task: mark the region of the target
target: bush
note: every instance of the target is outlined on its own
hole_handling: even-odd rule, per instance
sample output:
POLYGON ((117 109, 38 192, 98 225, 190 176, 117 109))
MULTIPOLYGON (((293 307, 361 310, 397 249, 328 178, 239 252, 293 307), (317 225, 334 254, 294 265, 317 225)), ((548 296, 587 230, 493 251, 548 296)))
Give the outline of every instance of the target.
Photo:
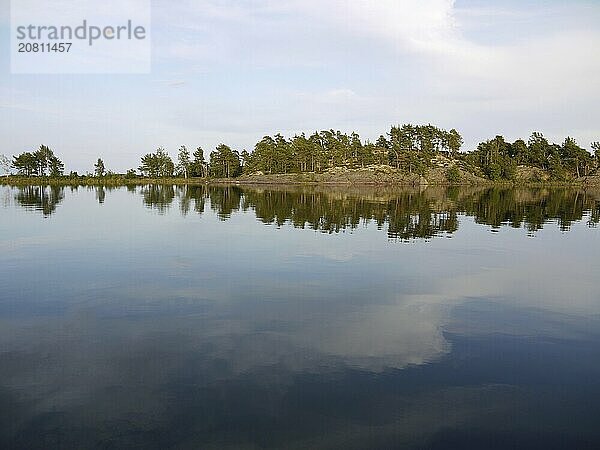
POLYGON ((461 178, 460 170, 455 166, 451 166, 453 167, 448 168, 445 173, 447 181, 453 183, 455 183, 460 182, 461 178))
POLYGON ((507 180, 514 180, 516 175, 516 164, 512 161, 508 161, 503 165, 502 170, 502 178, 506 179, 507 180))

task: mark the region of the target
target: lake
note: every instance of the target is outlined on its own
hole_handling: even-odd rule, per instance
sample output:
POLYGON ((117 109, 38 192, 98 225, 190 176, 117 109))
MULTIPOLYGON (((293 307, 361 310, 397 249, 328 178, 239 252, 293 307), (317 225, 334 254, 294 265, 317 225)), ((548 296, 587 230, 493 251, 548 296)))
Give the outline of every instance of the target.
POLYGON ((322 187, 148 186, 119 187, 0 186, 0 448, 358 448, 600 448, 600 191, 567 189, 322 187))

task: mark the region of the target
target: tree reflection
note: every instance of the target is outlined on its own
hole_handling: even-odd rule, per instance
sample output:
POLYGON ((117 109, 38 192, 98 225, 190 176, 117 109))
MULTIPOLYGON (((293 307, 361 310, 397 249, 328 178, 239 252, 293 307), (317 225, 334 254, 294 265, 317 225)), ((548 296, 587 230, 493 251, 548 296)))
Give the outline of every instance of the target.
POLYGON ((50 186, 19 186, 14 198, 17 204, 27 208, 31 208, 38 211, 41 211, 45 217, 49 216, 56 211, 57 208, 64 198, 64 187, 54 185, 50 186))
POLYGON ((428 239, 441 234, 451 235, 459 229, 459 215, 463 214, 474 218, 476 222, 498 228, 502 226, 522 227, 531 232, 539 231, 546 223, 556 222, 562 231, 567 231, 574 222, 580 221, 589 213, 588 225, 593 226, 600 220, 598 193, 569 189, 462 188, 395 189, 383 188, 315 188, 301 187, 293 188, 271 187, 240 188, 235 186, 205 188, 212 208, 222 220, 226 220, 234 211, 252 209, 261 223, 281 226, 287 223, 299 228, 308 228, 327 233, 333 233, 355 229, 362 224, 375 223, 380 230, 386 225, 388 237, 394 240, 428 239))
POLYGON ((140 188, 143 199, 143 203, 148 207, 152 209, 156 209, 161 215, 167 212, 175 197, 174 185, 145 185, 140 188))
POLYGON ((458 229, 457 211, 436 210, 436 198, 418 190, 398 191, 392 193, 378 192, 374 195, 356 196, 343 191, 310 191, 304 190, 299 192, 280 190, 244 190, 243 202, 245 206, 254 209, 256 215, 263 223, 281 225, 289 223, 298 228, 308 228, 329 233, 336 233, 347 229, 352 230, 373 221, 381 230, 386 223, 388 227, 388 236, 392 239, 407 240, 417 238, 430 238, 442 232, 451 233, 458 229))
POLYGON ((504 189, 492 188, 464 200, 460 206, 464 213, 475 217, 476 222, 490 225, 496 228, 505 225, 517 228, 523 227, 532 232, 542 229, 545 224, 553 221, 557 222, 562 231, 568 231, 573 223, 580 221, 586 213, 591 212, 589 225, 598 223, 598 201, 593 193, 569 189, 504 189))
POLYGON ((204 211, 207 194, 207 188, 203 185, 199 186, 191 185, 177 186, 177 196, 179 200, 180 211, 183 216, 187 216, 192 207, 195 213, 202 214, 204 211))
POLYGON ((219 219, 226 220, 230 218, 232 213, 238 211, 240 207, 242 196, 242 191, 239 187, 233 186, 226 186, 222 187, 208 187, 208 194, 210 201, 211 208, 217 215, 219 219))
MULTIPOLYGON (((207 202, 220 220, 228 220, 235 212, 252 210, 261 223, 279 226, 289 224, 297 228, 307 228, 326 233, 336 233, 373 223, 380 230, 386 228, 388 239, 406 241, 417 239, 427 239, 440 235, 450 235, 459 229, 461 215, 473 217, 476 223, 491 226, 494 230, 504 226, 527 229, 531 234, 541 229, 548 223, 556 223, 561 231, 568 231, 572 225, 585 219, 588 226, 595 227, 600 221, 600 190, 555 189, 545 188, 532 189, 520 188, 432 187, 428 188, 342 187, 276 186, 256 187, 193 185, 145 185, 127 187, 128 192, 141 194, 145 206, 165 214, 176 199, 181 214, 185 216, 191 212, 203 214, 207 202)), ((53 214, 64 198, 64 186, 18 186, 14 197, 17 204, 40 211, 46 216, 53 214)), ((94 190, 97 201, 102 204, 110 192, 118 187, 99 186, 87 188, 94 190)))
POLYGON ((98 200, 99 204, 103 204, 105 200, 106 194, 106 190, 104 186, 97 186, 95 190, 96 199, 98 200))

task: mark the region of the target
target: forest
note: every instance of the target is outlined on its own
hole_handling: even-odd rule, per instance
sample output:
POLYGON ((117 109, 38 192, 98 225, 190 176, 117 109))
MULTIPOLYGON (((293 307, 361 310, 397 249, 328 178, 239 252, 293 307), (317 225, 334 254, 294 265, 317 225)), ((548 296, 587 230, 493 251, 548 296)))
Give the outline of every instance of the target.
MULTIPOLYGON (((132 168, 124 174, 116 174, 108 170, 100 157, 86 176, 96 177, 153 178, 235 178, 242 175, 261 174, 321 173, 336 168, 354 169, 388 166, 408 174, 426 175, 429 169, 443 161, 448 182, 460 182, 461 170, 489 180, 514 180, 518 167, 534 168, 544 172, 550 180, 567 181, 586 176, 598 174, 600 166, 600 142, 593 142, 590 150, 583 148, 572 137, 566 137, 562 143, 552 143, 541 133, 535 132, 527 139, 518 139, 512 142, 499 135, 480 143, 475 150, 463 151, 463 137, 455 129, 445 130, 429 124, 421 125, 404 124, 392 127, 374 142, 363 140, 355 131, 349 134, 333 130, 326 130, 307 135, 303 133, 287 138, 280 134, 263 137, 250 152, 243 150, 239 151, 221 143, 205 158, 203 147, 197 147, 192 153, 185 145, 178 148, 175 161, 163 147, 143 155, 137 169, 132 168)), ((5 171, 13 171, 20 176, 55 177, 64 176, 64 164, 48 146, 42 145, 38 150, 13 156, 12 161, 5 157, 0 160, 5 171)), ((75 171, 66 176, 79 176, 75 171)))

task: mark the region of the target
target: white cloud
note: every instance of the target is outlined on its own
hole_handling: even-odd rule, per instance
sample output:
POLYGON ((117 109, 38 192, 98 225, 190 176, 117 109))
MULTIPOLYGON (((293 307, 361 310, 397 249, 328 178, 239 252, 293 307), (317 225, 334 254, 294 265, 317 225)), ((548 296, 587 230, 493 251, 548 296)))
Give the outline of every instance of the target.
POLYGON ((365 0, 337 0, 329 2, 314 1, 301 1, 299 9, 316 20, 321 20, 330 23, 340 31, 382 38, 402 49, 406 49, 418 51, 425 49, 435 48, 454 33, 453 0, 380 0, 376 2, 365 0))

